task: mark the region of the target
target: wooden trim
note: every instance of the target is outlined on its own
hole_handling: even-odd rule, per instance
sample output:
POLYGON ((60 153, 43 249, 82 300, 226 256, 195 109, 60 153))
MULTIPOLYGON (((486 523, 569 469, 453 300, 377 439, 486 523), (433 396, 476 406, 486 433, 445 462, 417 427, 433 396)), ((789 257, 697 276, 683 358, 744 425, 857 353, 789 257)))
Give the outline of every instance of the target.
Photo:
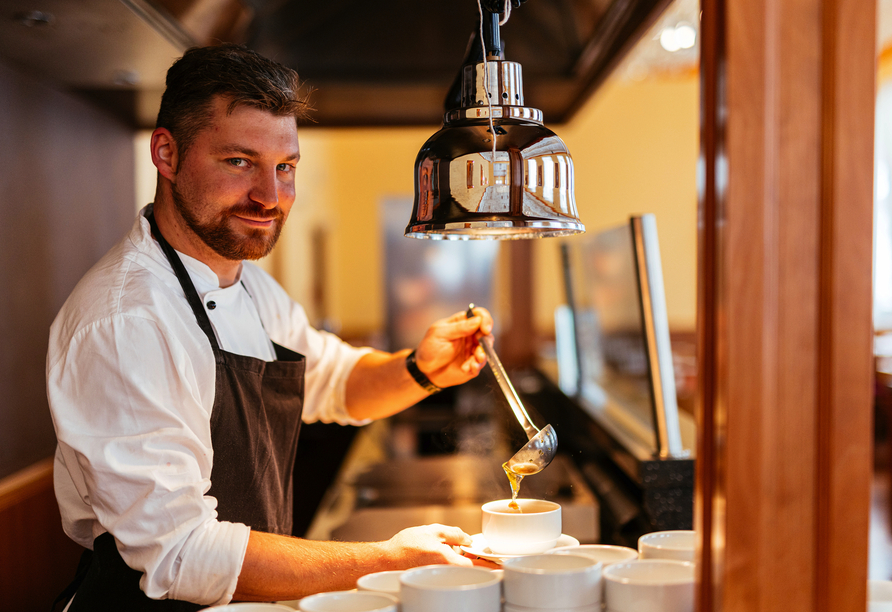
POLYGON ((872 466, 872 384, 873 380, 872 281, 874 112, 876 96, 876 1, 833 0, 824 2, 823 131, 823 190, 821 238, 821 321, 819 417, 818 557, 817 598, 819 612, 862 612, 866 598, 870 494, 872 466))
POLYGON ((720 584, 715 584, 716 578, 722 575, 722 555, 713 555, 713 543, 721 541, 720 534, 713 533, 716 525, 722 523, 719 514, 721 506, 716 489, 718 482, 717 444, 720 431, 714 422, 718 358, 717 351, 718 322, 718 251, 716 243, 719 227, 716 217, 724 194, 717 185, 718 160, 724 156, 720 96, 720 72, 724 57, 724 3, 717 0, 702 0, 701 39, 701 102, 700 156, 704 161, 703 186, 699 208, 698 245, 697 336, 698 379, 695 412, 697 427, 697 459, 695 464, 694 526, 696 531, 699 569, 696 603, 698 611, 715 610, 714 598, 720 591, 720 584))
POLYGON ((55 598, 72 579, 83 549, 64 534, 53 486, 53 458, 47 458, 0 481, 0 592, 3 598, 2 609, 24 612, 48 610, 55 598))
POLYGON ((875 2, 866 0, 704 0, 702 59, 704 187, 700 205, 699 342, 703 380, 699 387, 700 425, 697 481, 696 510, 702 553, 697 601, 700 611, 861 612, 865 609, 870 478, 871 279, 875 2))
POLYGON ((0 480, 0 512, 45 489, 53 489, 53 466, 54 460, 51 456, 0 480))
POLYGON ((533 276, 534 272, 533 261, 533 247, 536 240, 515 240, 506 242, 503 247, 508 251, 509 261, 509 298, 508 307, 510 311, 506 318, 510 322, 508 328, 503 330, 498 340, 500 358, 508 368, 527 367, 535 364, 536 350, 536 342, 533 312, 533 276))

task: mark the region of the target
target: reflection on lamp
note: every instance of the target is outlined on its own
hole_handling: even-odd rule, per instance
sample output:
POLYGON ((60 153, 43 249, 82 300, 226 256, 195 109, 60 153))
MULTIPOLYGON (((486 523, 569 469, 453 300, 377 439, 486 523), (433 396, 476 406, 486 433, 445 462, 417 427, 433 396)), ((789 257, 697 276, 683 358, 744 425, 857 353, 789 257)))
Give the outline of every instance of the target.
POLYGON ((487 51, 486 60, 464 66, 461 75, 461 105, 446 112, 443 128, 430 137, 420 150, 415 166, 415 196, 412 217, 405 231, 406 236, 415 238, 465 240, 474 239, 516 239, 566 235, 584 232, 584 225, 579 221, 574 195, 574 171, 572 159, 563 141, 543 124, 541 110, 524 107, 521 64, 503 60, 498 35, 498 15, 486 12, 488 22, 484 38, 487 51), (497 139, 493 147, 493 130, 497 139))

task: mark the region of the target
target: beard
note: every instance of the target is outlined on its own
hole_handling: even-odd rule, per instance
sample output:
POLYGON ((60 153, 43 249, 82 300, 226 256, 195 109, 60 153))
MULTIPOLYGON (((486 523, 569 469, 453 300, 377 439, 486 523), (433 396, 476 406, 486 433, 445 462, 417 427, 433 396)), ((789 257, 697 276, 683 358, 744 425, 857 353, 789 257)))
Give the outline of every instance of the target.
POLYGON ((219 215, 207 222, 200 221, 194 213, 195 209, 177 188, 175 182, 171 186, 174 206, 189 228, 210 248, 219 255, 230 260, 257 260, 269 254, 277 242, 284 225, 285 215, 281 208, 268 209, 261 206, 249 204, 240 204, 223 211, 219 215), (231 218, 241 216, 258 220, 273 220, 272 230, 248 228, 237 233, 231 226, 231 218))

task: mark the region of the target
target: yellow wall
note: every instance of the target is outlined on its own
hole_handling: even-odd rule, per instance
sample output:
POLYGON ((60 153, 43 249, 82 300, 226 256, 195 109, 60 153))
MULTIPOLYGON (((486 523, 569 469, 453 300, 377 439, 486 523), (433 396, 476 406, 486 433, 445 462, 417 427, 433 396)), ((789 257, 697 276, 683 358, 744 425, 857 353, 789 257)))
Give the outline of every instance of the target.
MULTIPOLYGON (((588 233, 627 222, 629 215, 653 212, 657 222, 670 328, 689 331, 695 328, 696 298, 697 209, 696 172, 699 133, 698 120, 698 76, 692 73, 682 76, 670 76, 639 82, 614 80, 607 82, 567 126, 556 130, 565 141, 573 157, 576 171, 576 197, 579 213, 588 233)), ((536 286, 540 288, 536 305, 536 321, 540 330, 551 329, 550 319, 558 298, 562 299, 557 241, 537 241, 536 286)), ((567 240, 585 240, 584 234, 567 240)))
MULTIPOLYGON (((589 232, 624 223, 632 213, 655 213, 659 229, 670 324, 675 329, 693 330, 695 323, 696 245, 696 183, 698 84, 696 74, 642 82, 613 81, 600 90, 568 125, 555 127, 575 159, 578 211, 589 232)), ((280 277, 295 297, 308 304, 307 269, 296 263, 291 251, 309 255, 298 243, 306 243, 310 224, 319 223, 330 229, 329 307, 347 335, 365 335, 381 327, 384 319, 383 257, 377 204, 388 195, 412 195, 414 159, 422 144, 437 128, 405 129, 302 129, 300 170, 301 195, 290 222, 287 250, 290 273, 280 277)), ((553 330, 553 310, 563 298, 557 239, 535 241, 536 327, 545 335, 553 330)), ((411 211, 405 210, 406 223, 411 211)))
MULTIPOLYGON (((655 213, 659 230, 670 324, 674 329, 693 330, 695 322, 696 244, 696 163, 698 144, 698 81, 696 75, 665 76, 641 82, 609 81, 567 125, 551 126, 566 142, 575 161, 578 211, 589 233, 625 222, 632 213, 655 213)), ((367 336, 381 329, 384 321, 383 250, 378 203, 390 196, 412 197, 414 160, 422 144, 438 127, 424 128, 386 129, 327 129, 308 127, 301 128, 301 160, 298 166, 298 199, 279 245, 263 265, 274 273, 294 298, 305 305, 313 321, 322 316, 313 305, 311 288, 312 232, 320 227, 327 235, 325 281, 328 316, 338 322, 345 336, 367 336)), ((553 329, 553 310, 563 298, 559 269, 559 239, 535 241, 536 331, 548 335, 553 329)), ((155 185, 153 177, 140 183, 155 185)), ((143 195, 137 197, 142 203, 151 198, 143 195)), ((153 167, 143 169, 154 177, 153 167)))
MULTIPOLYGON (((411 196, 414 188, 413 175, 415 158, 421 146, 434 129, 323 129, 305 128, 301 130, 301 158, 297 179, 300 185, 297 203, 292 211, 288 229, 288 271, 279 278, 288 290, 305 305, 309 304, 307 283, 310 275, 304 262, 310 257, 308 236, 314 226, 326 229, 328 266, 325 283, 329 316, 337 321, 347 336, 364 336, 383 327, 385 303, 383 261, 384 255, 379 206, 382 199, 392 195, 411 196), (291 252, 300 252, 299 258, 291 257, 291 252)), ((320 316, 318 312, 309 312, 312 321, 320 316)), ((406 209, 405 218, 407 223, 412 209, 406 209)))

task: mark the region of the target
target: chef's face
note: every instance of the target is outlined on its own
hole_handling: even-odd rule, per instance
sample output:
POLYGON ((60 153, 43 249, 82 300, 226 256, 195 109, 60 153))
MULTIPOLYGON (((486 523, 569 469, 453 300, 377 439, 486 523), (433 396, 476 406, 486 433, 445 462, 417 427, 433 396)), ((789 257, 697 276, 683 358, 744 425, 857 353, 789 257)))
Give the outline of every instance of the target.
POLYGON ((178 213, 196 236, 219 255, 229 260, 258 259, 268 254, 275 245, 295 198, 295 167, 299 157, 298 135, 295 120, 292 116, 280 116, 249 106, 240 106, 227 115, 227 100, 218 97, 214 102, 212 120, 208 126, 199 132, 183 158, 179 160, 172 188, 173 201, 178 213))

